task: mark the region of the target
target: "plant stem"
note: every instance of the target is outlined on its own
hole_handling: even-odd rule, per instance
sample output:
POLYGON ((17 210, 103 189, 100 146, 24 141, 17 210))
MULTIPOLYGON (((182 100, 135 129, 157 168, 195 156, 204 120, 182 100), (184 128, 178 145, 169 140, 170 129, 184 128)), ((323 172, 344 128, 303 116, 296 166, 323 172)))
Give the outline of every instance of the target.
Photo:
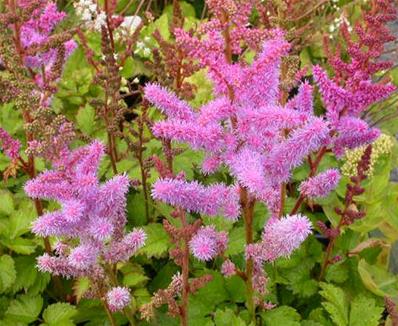
MULTIPOLYGON (((326 250, 326 254, 324 260, 322 264, 321 271, 319 276, 319 280, 320 282, 323 278, 330 263, 330 257, 333 251, 335 245, 336 239, 336 237, 332 237, 329 242, 326 250)), ((342 216, 337 227, 337 229, 340 233, 340 229, 342 225, 343 218, 342 216)))
POLYGON ((112 313, 109 308, 107 304, 103 299, 102 301, 103 305, 106 312, 108 318, 111 324, 111 326, 116 326, 116 323, 113 317, 112 313))
MULTIPOLYGON (((313 159, 309 159, 310 165, 310 172, 308 177, 313 177, 316 173, 319 165, 322 159, 326 153, 327 152, 327 148, 326 147, 322 147, 319 151, 314 161, 311 160, 313 159)), ((295 204, 295 205, 289 215, 293 215, 297 213, 301 206, 305 198, 305 196, 304 196, 300 194, 300 195, 295 204)))
MULTIPOLYGON (((182 276, 183 280, 182 299, 182 303, 180 307, 180 311, 181 325, 186 326, 188 325, 188 315, 189 293, 189 240, 187 236, 184 236, 183 240, 184 242, 182 262, 182 276)), ((182 224, 182 228, 187 228, 188 224, 186 218, 185 212, 180 208, 180 217, 182 224)))
MULTIPOLYGON (((246 246, 254 242, 253 239, 253 219, 254 207, 255 201, 250 199, 247 189, 240 187, 240 196, 241 204, 243 208, 243 214, 245 226, 245 232, 246 246)), ((246 278, 246 295, 247 293, 246 304, 251 318, 255 323, 255 314, 254 293, 252 280, 253 278, 253 260, 250 258, 246 260, 246 272, 245 270, 246 278)))

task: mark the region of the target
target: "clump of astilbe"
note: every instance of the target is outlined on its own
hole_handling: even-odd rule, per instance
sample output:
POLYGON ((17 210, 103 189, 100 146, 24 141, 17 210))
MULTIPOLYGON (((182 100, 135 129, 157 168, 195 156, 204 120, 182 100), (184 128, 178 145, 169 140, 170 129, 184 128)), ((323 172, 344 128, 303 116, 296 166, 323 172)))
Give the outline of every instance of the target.
MULTIPOLYGON (((40 156, 48 160, 59 159, 71 140, 74 136, 72 125, 61 116, 55 117, 50 108, 52 97, 56 90, 56 84, 62 73, 65 61, 75 47, 71 32, 67 31, 55 32, 59 24, 64 19, 65 14, 58 11, 54 2, 45 0, 38 1, 24 0, 9 1, 4 4, 5 12, 0 15, 0 60, 3 70, 0 76, 0 104, 11 103, 21 113, 25 125, 26 143, 22 146, 28 150, 28 158, 24 159, 19 155, 11 164, 4 174, 5 177, 16 174, 17 169, 21 169, 30 179, 36 175, 35 162, 35 157, 40 156)), ((43 205, 39 199, 34 199, 37 216, 43 215, 43 205)), ((45 237, 44 242, 46 252, 50 254, 52 250, 49 240, 45 237)), ((61 288, 59 280, 55 278, 57 288, 61 288)))
MULTIPOLYGON (((246 1, 238 3, 234 2, 208 1, 209 8, 214 14, 213 19, 199 27, 198 37, 194 37, 179 28, 174 31, 178 42, 202 67, 207 69, 214 84, 216 98, 194 111, 186 102, 156 84, 148 85, 145 90, 145 97, 167 116, 167 120, 154 123, 152 130, 155 135, 160 138, 189 144, 194 150, 204 150, 207 154, 201 168, 205 174, 213 173, 223 165, 229 169, 235 183, 231 185, 218 184, 205 186, 195 181, 162 176, 153 186, 153 197, 177 207, 179 213, 183 210, 212 216, 222 215, 235 221, 242 211, 245 222, 247 246, 253 245, 253 209, 256 201, 265 202, 274 218, 282 217, 283 213, 282 186, 289 181, 293 169, 301 164, 306 157, 328 143, 330 139, 329 125, 321 118, 314 116, 312 112, 312 89, 306 83, 300 87, 298 95, 284 106, 280 104, 281 91, 279 82, 281 57, 287 54, 290 47, 279 30, 270 31, 248 28, 247 24, 253 3, 246 1), (248 64, 242 55, 246 46, 256 53, 252 64, 248 64)), ((255 315, 255 300, 256 295, 262 296, 265 290, 266 279, 261 264, 254 265, 253 255, 247 255, 245 271, 235 270, 247 283, 247 306, 254 321, 255 315)), ((307 225, 302 234, 291 246, 291 250, 297 247, 309 233, 309 221, 303 218, 302 224, 307 225)), ((225 266, 227 275, 232 273, 232 266, 225 266)), ((218 252, 216 247, 207 252, 218 252)))
POLYGON ((397 90, 389 81, 387 71, 395 65, 392 61, 385 60, 383 56, 386 45, 396 39, 389 29, 388 23, 396 20, 397 16, 396 8, 393 0, 373 0, 363 8, 362 14, 351 31, 345 22, 340 27, 340 33, 344 42, 338 43, 334 52, 327 36, 325 36, 324 46, 328 61, 334 73, 333 82, 325 82, 325 73, 318 68, 314 73, 320 87, 329 115, 333 115, 333 121, 339 116, 347 115, 356 117, 358 116, 374 122, 388 121, 396 116, 396 111, 388 114, 384 111, 377 110, 378 104, 397 90), (336 96, 329 96, 327 88, 334 87, 336 96), (382 113, 382 120, 378 121, 378 113, 382 113), (373 103, 376 107, 369 108, 373 103))
POLYGON ((112 311, 121 310, 130 302, 130 296, 126 289, 118 287, 113 283, 117 276, 113 274, 115 264, 126 261, 144 244, 146 236, 142 229, 134 229, 127 233, 125 232, 126 216, 126 197, 129 187, 129 178, 124 175, 115 176, 103 184, 99 183, 97 172, 100 161, 104 154, 104 146, 95 140, 92 144, 64 153, 62 162, 55 162, 54 169, 43 172, 25 185, 25 191, 30 197, 59 202, 62 208, 56 211, 46 213, 38 218, 33 224, 32 231, 37 235, 43 237, 56 237, 59 241, 56 246, 55 255, 44 254, 38 258, 38 268, 42 271, 69 278, 84 276, 88 277, 91 282, 90 295, 103 300, 112 311))

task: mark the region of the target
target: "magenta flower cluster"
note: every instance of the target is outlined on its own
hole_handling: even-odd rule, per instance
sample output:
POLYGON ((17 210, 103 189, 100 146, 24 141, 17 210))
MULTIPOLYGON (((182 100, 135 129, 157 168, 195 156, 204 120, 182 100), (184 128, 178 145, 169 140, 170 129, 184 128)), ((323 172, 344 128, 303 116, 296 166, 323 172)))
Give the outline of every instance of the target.
POLYGON ((223 212, 226 217, 235 218, 239 212, 238 186, 247 188, 255 198, 265 202, 273 215, 279 211, 280 185, 289 180, 293 169, 300 165, 307 156, 331 142, 330 125, 326 120, 312 115, 312 87, 306 83, 302 84, 297 95, 283 107, 279 104, 279 65, 281 58, 289 49, 289 45, 278 32, 274 37, 265 43, 263 48, 251 65, 231 64, 224 63, 224 68, 212 67, 225 75, 222 82, 217 79, 213 80, 220 95, 197 110, 156 84, 147 85, 145 95, 148 100, 158 107, 167 115, 167 119, 154 124, 153 131, 156 136, 161 138, 189 144, 193 149, 204 150, 207 154, 202 167, 204 173, 214 172, 223 165, 227 166, 231 174, 236 179, 236 184, 228 187, 219 185, 202 186, 197 183, 178 180, 160 180, 155 183, 153 193, 155 199, 160 199, 170 204, 179 206, 188 210, 208 215, 216 215, 223 212), (232 98, 228 97, 228 92, 222 85, 226 79, 229 88, 236 95, 232 98), (288 129, 288 136, 283 136, 288 129), (246 85, 256 85, 251 88, 246 85))
POLYGON ((227 242, 228 240, 226 232, 217 232, 213 226, 208 226, 204 227, 201 227, 193 237, 189 243, 192 254, 198 259, 202 261, 208 261, 214 258, 224 252, 227 247, 227 242))
POLYGON ((106 296, 106 300, 110 310, 113 312, 122 310, 124 308, 130 304, 131 300, 129 289, 125 287, 122 287, 118 286, 120 287, 115 287, 108 291, 106 296))
POLYGON ((129 179, 126 175, 116 176, 103 184, 99 183, 97 172, 100 161, 104 153, 104 147, 99 141, 95 141, 90 145, 65 153, 61 165, 56 165, 54 169, 42 173, 25 185, 25 191, 30 197, 58 201, 62 208, 56 211, 46 213, 38 218, 33 224, 32 231, 36 234, 43 237, 53 236, 59 238, 56 256, 45 255, 39 258, 38 265, 41 270, 68 277, 74 277, 80 275, 89 275, 94 270, 101 271, 100 262, 115 263, 128 260, 145 242, 146 234, 140 229, 135 229, 126 234, 124 230, 126 222, 126 197, 129 187, 129 179))
MULTIPOLYGON (((20 35, 22 46, 27 50, 32 47, 36 47, 41 46, 47 43, 56 26, 64 20, 67 15, 63 12, 58 11, 56 3, 49 1, 38 1, 40 4, 33 12, 30 19, 21 26, 20 35)), ((51 80, 51 68, 55 63, 57 58, 57 54, 59 50, 55 48, 52 48, 47 51, 33 55, 29 55, 25 57, 25 65, 30 68, 40 71, 44 66, 45 76, 37 75, 37 84, 43 84, 43 77, 51 80)), ((76 42, 73 40, 68 40, 63 43, 65 58, 69 57, 77 46, 76 42)), ((19 4, 22 8, 30 6, 34 3, 35 0, 29 0, 27 1, 22 1, 19 4)))
POLYGON ((12 138, 8 132, 2 128, 0 128, 0 149, 2 149, 5 155, 12 160, 14 160, 18 159, 21 145, 20 141, 12 138))

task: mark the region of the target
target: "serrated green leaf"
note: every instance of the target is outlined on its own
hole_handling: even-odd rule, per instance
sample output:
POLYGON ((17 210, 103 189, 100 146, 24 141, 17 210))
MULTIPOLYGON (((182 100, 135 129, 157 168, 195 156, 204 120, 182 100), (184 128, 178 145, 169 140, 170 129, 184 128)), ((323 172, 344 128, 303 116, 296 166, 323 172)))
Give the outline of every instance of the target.
POLYGON ((77 114, 76 118, 77 124, 80 130, 86 134, 89 135, 94 131, 95 123, 95 109, 91 106, 87 104, 85 107, 80 108, 77 114))
POLYGON ((168 236, 162 225, 154 223, 143 227, 147 235, 147 238, 144 245, 136 254, 143 254, 150 258, 151 257, 160 257, 166 254, 171 244, 168 236))
POLYGON ((226 255, 230 256, 238 254, 244 252, 245 244, 245 228, 243 227, 235 227, 230 231, 229 236, 228 244, 226 252, 225 251, 226 255))
POLYGON ((215 313, 214 321, 216 326, 222 326, 226 325, 235 326, 245 326, 246 324, 240 317, 236 316, 234 312, 230 309, 226 308, 225 310, 217 310, 215 313))
POLYGON ((67 303, 57 303, 51 305, 47 307, 43 313, 43 318, 46 323, 50 326, 70 325, 74 325, 71 319, 78 313, 75 307, 67 303))
POLYGON ((37 246, 33 239, 29 239, 18 237, 20 238, 12 239, 5 239, 0 241, 3 245, 15 252, 19 254, 28 255, 32 254, 35 250, 37 246))
POLYGON ((77 279, 76 279, 73 284, 73 292, 76 297, 77 302, 79 302, 85 293, 89 290, 90 286, 90 279, 87 277, 81 277, 77 279))
POLYGON ((371 298, 368 298, 362 295, 358 295, 360 296, 355 297, 351 304, 349 324, 351 326, 360 326, 364 325, 369 326, 375 326, 379 325, 379 321, 384 308, 380 306, 377 306, 375 300, 371 298))
POLYGON ((9 215, 14 212, 14 201, 12 195, 9 191, 5 190, 0 190, 0 199, 1 197, 0 204, 0 214, 9 215))
POLYGON ((18 210, 11 214, 9 221, 10 221, 9 226, 9 238, 13 239, 26 233, 30 230, 31 223, 36 217, 36 213, 32 201, 25 201, 23 206, 18 207, 18 210))
POLYGON ((342 264, 334 264, 328 267, 325 277, 325 280, 329 282, 342 283, 348 279, 348 270, 346 265, 342 264))
POLYGON ((4 292, 11 287, 11 285, 15 282, 16 278, 16 273, 14 261, 12 257, 8 255, 4 255, 0 257, 0 292, 4 292))
POLYGON ((13 285, 13 291, 16 292, 22 289, 28 290, 35 282, 38 272, 37 268, 34 267, 36 263, 35 257, 27 256, 20 256, 15 258, 14 257, 15 262, 16 276, 17 274, 16 280, 13 285))
POLYGON ((334 323, 338 326, 348 326, 348 303, 346 299, 345 294, 343 290, 331 284, 321 283, 320 285, 322 289, 320 292, 321 296, 327 301, 321 302, 327 312, 329 313, 334 323))
POLYGON ((5 317, 9 319, 17 322, 30 323, 36 320, 42 308, 43 304, 43 298, 40 296, 23 295, 18 298, 11 301, 10 305, 6 312, 5 317))
POLYGON ((260 313, 261 317, 265 324, 265 326, 300 326, 300 321, 301 317, 295 309, 291 307, 285 306, 281 306, 274 309, 260 313))
POLYGON ((225 279, 225 285, 227 292, 228 292, 232 302, 245 302, 246 298, 246 285, 244 281, 243 281, 241 277, 235 275, 235 276, 230 277, 225 279))
POLYGON ((371 265, 366 262, 365 259, 361 259, 358 264, 358 271, 361 277, 362 281, 366 288, 375 294, 383 297, 387 295, 393 297, 398 296, 398 278, 394 275, 391 274, 383 268, 379 266, 375 265, 371 265))
POLYGON ((133 287, 148 280, 149 278, 145 275, 141 273, 136 272, 132 272, 127 274, 125 274, 123 280, 123 284, 129 287, 133 287))

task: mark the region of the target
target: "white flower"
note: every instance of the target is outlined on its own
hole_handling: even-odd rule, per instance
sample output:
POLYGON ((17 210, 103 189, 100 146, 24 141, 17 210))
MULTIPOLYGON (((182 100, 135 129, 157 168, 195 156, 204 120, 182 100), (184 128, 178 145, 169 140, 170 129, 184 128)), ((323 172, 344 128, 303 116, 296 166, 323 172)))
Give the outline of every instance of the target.
POLYGON ((85 21, 90 21, 92 20, 92 16, 91 12, 86 9, 84 10, 83 11, 81 15, 82 20, 85 21))
POLYGON ((138 50, 140 50, 144 48, 145 46, 145 44, 141 41, 140 41, 136 43, 136 46, 138 50))
POLYGON ((123 21, 120 25, 121 28, 128 32, 128 34, 132 35, 141 23, 142 21, 141 17, 137 16, 126 16, 123 21))
POLYGON ((151 50, 149 48, 145 48, 143 51, 144 56, 149 56, 151 54, 151 50))
POLYGON ((95 29, 100 31, 103 25, 104 26, 106 23, 106 14, 103 12, 102 12, 98 14, 94 23, 94 27, 95 29))

